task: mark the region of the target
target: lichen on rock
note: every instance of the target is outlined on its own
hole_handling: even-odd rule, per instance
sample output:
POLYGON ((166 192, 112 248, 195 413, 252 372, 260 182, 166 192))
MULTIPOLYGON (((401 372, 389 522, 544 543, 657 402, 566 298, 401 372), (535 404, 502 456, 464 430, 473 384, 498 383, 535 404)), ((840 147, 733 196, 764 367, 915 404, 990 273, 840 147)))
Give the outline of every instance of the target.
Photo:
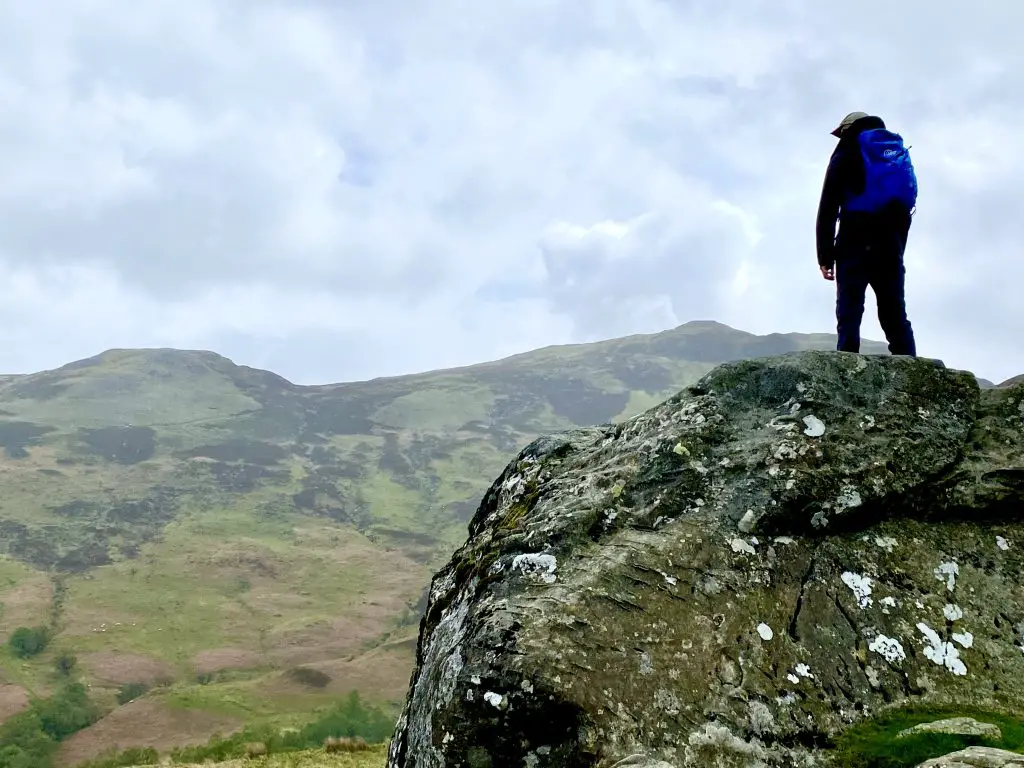
POLYGON ((627 422, 551 435, 529 444, 492 484, 469 526, 469 539, 435 577, 420 630, 416 672, 390 750, 388 768, 477 768, 640 765, 820 766, 821 752, 846 727, 873 713, 911 702, 1016 710, 1024 699, 1024 547, 1024 473, 1024 385, 981 392, 974 377, 931 360, 809 352, 719 366, 693 387, 627 422))

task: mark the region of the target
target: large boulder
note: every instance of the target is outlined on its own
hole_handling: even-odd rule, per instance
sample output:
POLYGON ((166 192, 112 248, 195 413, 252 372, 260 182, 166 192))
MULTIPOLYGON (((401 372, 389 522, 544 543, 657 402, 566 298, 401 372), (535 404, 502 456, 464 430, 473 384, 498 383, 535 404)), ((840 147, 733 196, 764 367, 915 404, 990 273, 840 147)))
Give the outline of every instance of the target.
POLYGON ((468 541, 433 579, 409 694, 390 749, 388 768, 521 768, 605 766, 820 766, 820 751, 845 728, 868 715, 909 702, 1020 711, 1024 697, 1024 385, 982 391, 973 377, 932 360, 808 352, 720 366, 680 395, 627 422, 540 438, 522 451, 491 486, 470 524, 468 541))

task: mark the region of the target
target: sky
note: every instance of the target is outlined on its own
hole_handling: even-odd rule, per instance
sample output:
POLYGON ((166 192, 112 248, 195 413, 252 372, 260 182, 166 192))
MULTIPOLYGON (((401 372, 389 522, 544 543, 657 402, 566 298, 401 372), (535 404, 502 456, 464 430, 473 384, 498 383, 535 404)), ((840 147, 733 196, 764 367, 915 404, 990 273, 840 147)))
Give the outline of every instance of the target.
MULTIPOLYGON (((855 5, 800 1, 515 0, 496 4, 462 0, 145 0, 37 0, 0 3, 0 372, 47 370, 116 346, 212 349, 240 363, 273 370, 298 383, 349 381, 480 362, 543 346, 659 331, 693 320, 715 320, 753 333, 835 331, 834 285, 821 279, 814 252, 814 222, 824 170, 836 140, 828 132, 852 109, 878 114, 910 144, 921 190, 906 255, 908 309, 921 353, 998 382, 1024 371, 1024 144, 1018 134, 1024 124, 1024 2, 983 0, 972 3, 862 0, 855 5)), ((863 334, 882 339, 869 294, 863 334)))

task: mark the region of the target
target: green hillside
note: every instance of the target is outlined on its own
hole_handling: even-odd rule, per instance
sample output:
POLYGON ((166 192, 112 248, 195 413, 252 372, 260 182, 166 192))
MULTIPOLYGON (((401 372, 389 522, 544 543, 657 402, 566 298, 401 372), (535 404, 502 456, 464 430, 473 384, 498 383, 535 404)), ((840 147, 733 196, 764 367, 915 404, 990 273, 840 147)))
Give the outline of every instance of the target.
POLYGON ((835 345, 832 335, 750 335, 713 323, 693 323, 662 333, 582 345, 554 347, 466 368, 346 384, 299 387, 274 374, 241 366, 208 351, 116 350, 39 374, 0 377, 0 640, 22 627, 47 627, 52 638, 43 653, 23 658, 6 646, 0 652, 0 721, 26 706, 27 695, 46 696, 63 683, 54 663, 64 654, 77 658, 72 675, 83 681, 107 717, 62 743, 62 763, 88 758, 114 744, 168 747, 231 731, 248 722, 290 722, 354 689, 387 708, 403 697, 413 661, 416 626, 431 572, 464 539, 466 523, 488 485, 515 452, 540 433, 627 418, 661 401, 723 361, 835 345))

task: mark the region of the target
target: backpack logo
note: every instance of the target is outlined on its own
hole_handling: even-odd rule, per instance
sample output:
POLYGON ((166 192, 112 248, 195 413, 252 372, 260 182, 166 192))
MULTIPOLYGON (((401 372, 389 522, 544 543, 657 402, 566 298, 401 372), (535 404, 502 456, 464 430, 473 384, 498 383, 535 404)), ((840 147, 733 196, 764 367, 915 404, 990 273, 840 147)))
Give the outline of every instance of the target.
POLYGON ((915 207, 918 189, 916 175, 909 153, 909 148, 905 147, 901 135, 884 129, 875 129, 862 132, 858 138, 865 176, 865 186, 862 192, 849 198, 843 207, 846 211, 876 212, 895 201, 910 211, 915 207))

